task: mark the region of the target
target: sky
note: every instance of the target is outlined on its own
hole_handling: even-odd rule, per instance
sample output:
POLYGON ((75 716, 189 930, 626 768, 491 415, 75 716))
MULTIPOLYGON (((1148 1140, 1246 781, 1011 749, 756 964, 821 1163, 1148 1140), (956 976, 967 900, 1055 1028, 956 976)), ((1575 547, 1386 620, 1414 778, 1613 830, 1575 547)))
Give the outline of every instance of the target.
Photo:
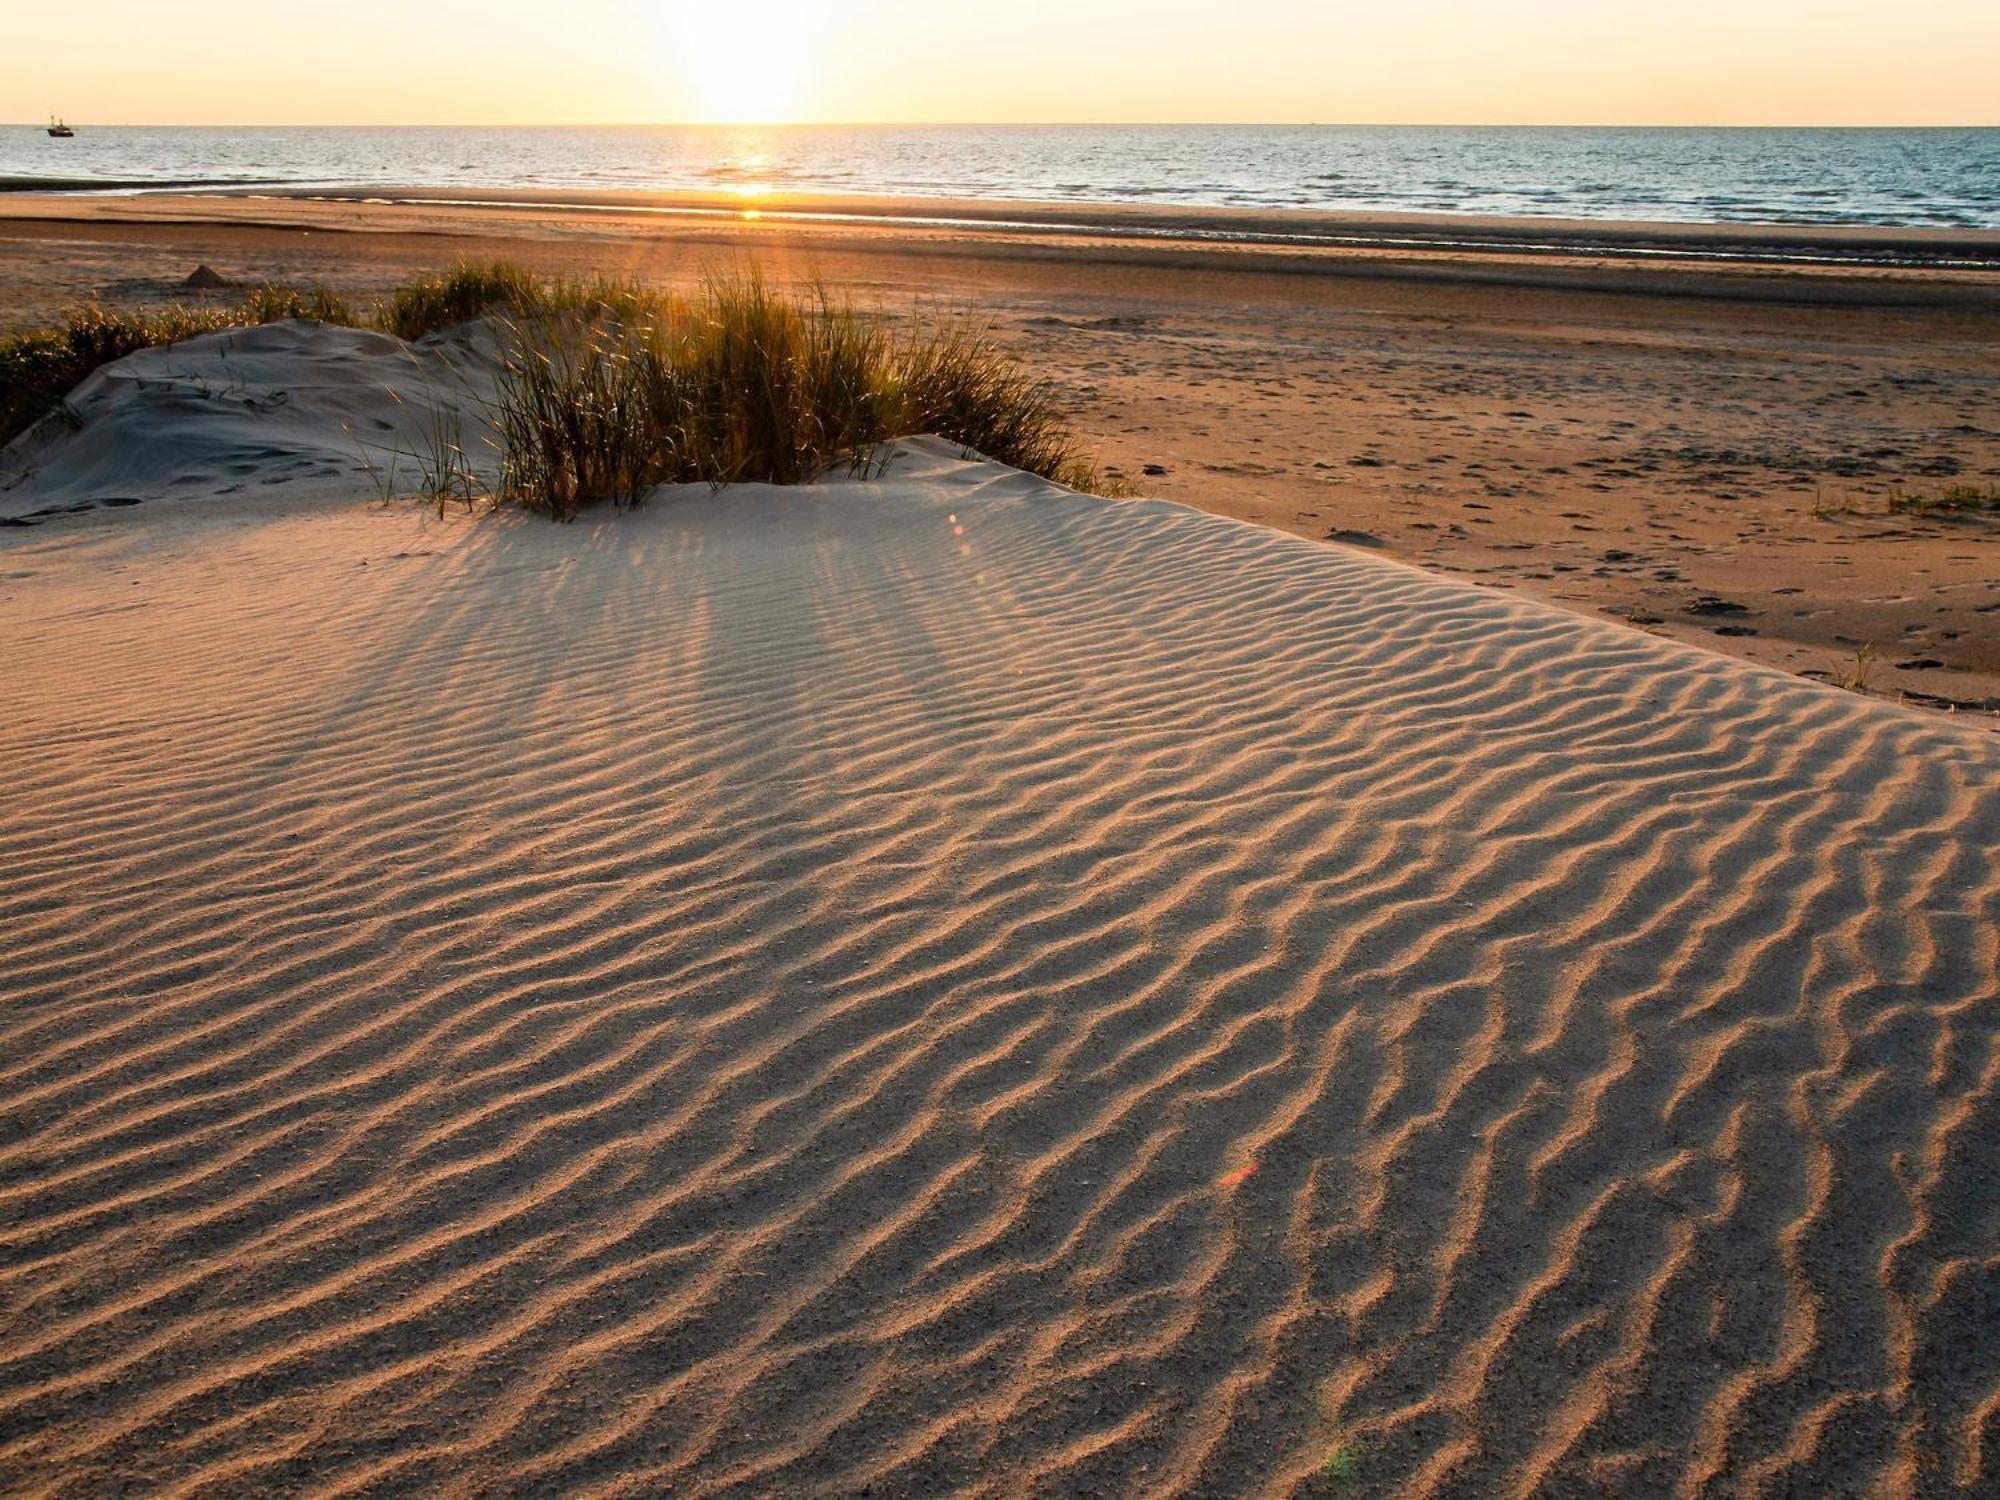
POLYGON ((0 70, 0 120, 35 121, 52 112, 93 124, 505 124, 703 122, 1155 122, 1577 124, 2000 124, 2000 0, 1367 0, 719 0, 87 0, 82 5, 9 0, 0 70))

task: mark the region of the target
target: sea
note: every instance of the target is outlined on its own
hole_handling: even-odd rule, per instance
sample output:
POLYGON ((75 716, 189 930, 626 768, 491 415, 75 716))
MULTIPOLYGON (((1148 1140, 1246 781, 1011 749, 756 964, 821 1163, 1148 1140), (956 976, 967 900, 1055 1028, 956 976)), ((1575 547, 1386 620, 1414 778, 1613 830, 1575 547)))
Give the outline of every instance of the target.
POLYGON ((870 195, 1495 215, 1689 223, 1756 223, 2000 229, 2000 129, 1804 129, 1253 126, 909 126, 414 128, 100 128, 79 120, 74 139, 52 140, 41 126, 0 126, 0 184, 17 188, 53 180, 116 192, 158 187, 589 189, 760 189, 870 195))

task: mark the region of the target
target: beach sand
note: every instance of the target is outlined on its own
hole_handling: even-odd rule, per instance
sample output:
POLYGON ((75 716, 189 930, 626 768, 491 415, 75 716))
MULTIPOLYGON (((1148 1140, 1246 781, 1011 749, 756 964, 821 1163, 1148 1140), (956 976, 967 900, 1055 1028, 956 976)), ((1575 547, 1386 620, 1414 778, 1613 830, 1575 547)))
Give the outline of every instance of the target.
POLYGON ((324 278, 363 297, 459 256, 505 255, 550 271, 624 273, 673 284, 752 263, 779 281, 818 277, 898 316, 920 307, 971 308, 1057 383, 1095 447, 1140 490, 1313 539, 1333 538, 1766 665, 1864 685, 1875 694, 2000 728, 2000 519, 1892 513, 1890 499, 2000 483, 2000 272, 1702 260, 1749 253, 1991 259, 1993 236, 1458 221, 1019 205, 1004 212, 1057 227, 1028 234, 968 220, 993 205, 541 193, 537 205, 227 196, 0 196, 0 320, 22 326, 79 297, 164 302, 199 262, 240 280, 324 278), (1279 233, 1320 236, 1311 246, 1200 239, 1279 233), (1558 238, 1561 254, 1519 246, 1558 238))
POLYGON ((878 480, 678 493, 568 526, 280 491, 69 517, 0 534, 0 946, 0 1489, 25 1494, 1933 1495, 2000 1487, 1995 1181, 2000 1123, 2000 740, 1959 724, 1381 558, 1161 501, 1101 502, 917 441, 878 480))

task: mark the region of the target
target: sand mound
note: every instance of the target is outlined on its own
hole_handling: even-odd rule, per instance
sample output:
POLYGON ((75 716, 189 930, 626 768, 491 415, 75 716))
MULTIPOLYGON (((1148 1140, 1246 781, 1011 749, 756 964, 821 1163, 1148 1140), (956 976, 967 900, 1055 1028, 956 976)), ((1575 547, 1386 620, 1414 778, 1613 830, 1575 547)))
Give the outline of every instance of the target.
POLYGON ((298 321, 220 332, 134 354, 93 372, 68 398, 73 421, 46 422, 0 452, 0 519, 24 520, 109 506, 281 491, 343 500, 379 488, 407 496, 421 484, 423 461, 447 439, 461 445, 474 470, 491 482, 499 461, 485 419, 498 379, 497 336, 490 324, 476 323, 413 343, 366 330, 298 321))
POLYGON ((692 495, 568 527, 359 507, 190 506, 0 538, 0 625, 12 654, 0 720, 0 1486, 23 1492, 558 1494, 1930 1494, 2000 1485, 1995 997, 2000 991, 2000 746, 1944 723, 1385 563, 1160 504, 1094 502, 923 444, 886 482, 692 495))

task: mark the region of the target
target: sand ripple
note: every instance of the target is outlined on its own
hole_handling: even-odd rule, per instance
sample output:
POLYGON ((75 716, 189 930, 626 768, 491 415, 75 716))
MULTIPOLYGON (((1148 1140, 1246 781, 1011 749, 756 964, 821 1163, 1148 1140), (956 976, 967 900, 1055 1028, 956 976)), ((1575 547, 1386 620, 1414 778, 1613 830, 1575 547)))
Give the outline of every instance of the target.
POLYGON ((1988 736, 1359 556, 1154 503, 1106 505, 920 447, 894 483, 680 501, 576 526, 418 519, 402 511, 144 513, 10 536, 0 550, 0 750, 0 1486, 19 1493, 382 1494, 1934 1494, 2000 1487, 2000 1047, 2000 752, 1988 736))

